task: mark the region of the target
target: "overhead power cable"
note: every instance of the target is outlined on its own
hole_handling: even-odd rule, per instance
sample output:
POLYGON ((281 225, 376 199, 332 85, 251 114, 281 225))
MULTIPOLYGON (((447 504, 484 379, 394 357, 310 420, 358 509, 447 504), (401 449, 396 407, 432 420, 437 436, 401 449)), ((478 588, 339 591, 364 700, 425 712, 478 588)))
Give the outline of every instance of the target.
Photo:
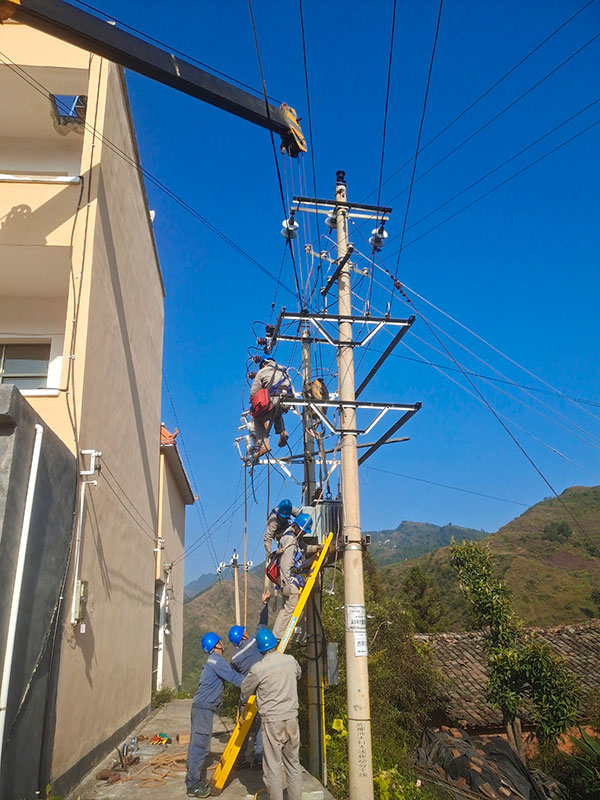
POLYGON ((396 15, 397 0, 393 0, 392 19, 391 25, 389 53, 387 77, 384 109, 382 139, 379 179, 377 194, 377 207, 379 210, 383 175, 386 140, 390 90, 394 43, 396 15))
MULTIPOLYGON (((476 186, 542 141, 581 115, 600 102, 600 97, 593 101, 533 141, 470 184, 424 215, 414 222, 407 226, 406 231, 410 230, 442 209, 476 186)), ((398 237, 398 233, 387 240, 388 244, 398 237)))
POLYGON ((527 503, 511 500, 497 496, 491 495, 477 491, 430 480, 415 476, 400 473, 380 468, 373 467, 366 465, 365 469, 400 477, 404 479, 411 480, 428 484, 481 497, 511 504, 528 507, 527 503))
MULTIPOLYGON (((259 46, 258 37, 254 17, 251 0, 247 0, 256 52, 267 116, 270 120, 270 112, 267 92, 259 46)), ((269 131, 279 187, 284 217, 287 218, 288 213, 276 146, 272 127, 269 131)), ((287 239, 292 260, 297 295, 301 309, 302 305, 302 296, 296 263, 291 239, 287 239)))
MULTIPOLYGON (((426 86, 422 110, 415 152, 413 160, 413 165, 402 229, 400 246, 398 254, 394 278, 394 280, 397 276, 407 223, 416 171, 421 139, 425 117, 435 55, 443 5, 443 0, 440 0, 435 32, 431 53, 426 86)), ((392 289, 392 301, 393 299, 394 286, 392 289)))
POLYGON ((588 534, 572 511, 564 502, 541 469, 520 442, 482 392, 466 373, 462 366, 454 357, 443 341, 426 319, 420 313, 404 290, 400 288, 399 291, 410 304, 415 313, 419 316, 449 357, 459 369, 472 388, 531 466, 547 486, 558 501, 571 518, 587 540, 588 534))
MULTIPOLYGON (((589 0, 582 7, 563 22, 548 35, 473 101, 448 123, 434 136, 423 145, 421 152, 423 151, 436 141, 445 133, 503 82, 539 50, 586 9, 593 4, 597 0, 589 0)), ((412 159, 410 158, 383 180, 382 186, 387 183, 407 166, 411 163, 412 159)), ((374 189, 364 198, 363 202, 378 190, 374 189)))
MULTIPOLYGON (((292 296, 296 297, 297 293, 284 283, 279 280, 274 274, 247 252, 166 185, 101 133, 92 125, 84 121, 82 123, 86 130, 95 134, 99 140, 172 200, 190 214, 209 230, 228 244, 240 255, 292 296)), ((0 60, 34 89, 47 98, 51 94, 50 90, 38 81, 29 73, 13 61, 4 53, 0 50, 0 60)))
POLYGON ((390 203, 406 191, 412 192, 413 184, 421 180, 459 150, 466 144, 482 132, 533 91, 555 74, 588 47, 600 38, 600 33, 598 33, 581 46, 545 75, 498 112, 477 129, 449 151, 415 179, 413 169, 413 176, 410 183, 392 197, 387 203, 390 203))
MULTIPOLYGON (((119 19, 113 15, 108 13, 81 0, 74 0, 75 3, 92 11, 102 16, 110 22, 116 22, 119 26, 132 32, 146 40, 155 44, 163 48, 169 52, 174 53, 199 66, 260 96, 262 93, 260 89, 253 87, 234 77, 211 66, 201 61, 187 53, 176 48, 119 19)), ((276 104, 281 105, 282 101, 269 97, 276 104)))
MULTIPOLYGON (((557 145, 545 153, 494 186, 419 235, 404 244, 402 249, 405 249, 419 241, 476 204, 524 173, 545 159, 592 129, 600 123, 599 119, 557 145)), ((381 260, 386 261, 396 255, 398 251, 393 251, 381 260)), ((384 268, 388 275, 393 278, 391 272, 386 268, 384 268)))

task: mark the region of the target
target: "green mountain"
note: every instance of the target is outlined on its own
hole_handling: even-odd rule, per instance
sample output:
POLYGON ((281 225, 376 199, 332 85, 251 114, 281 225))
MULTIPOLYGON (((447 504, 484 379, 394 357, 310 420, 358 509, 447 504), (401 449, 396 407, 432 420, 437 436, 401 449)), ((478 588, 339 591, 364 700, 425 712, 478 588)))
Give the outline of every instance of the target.
MULTIPOLYGON (((482 539, 491 551, 497 575, 513 589, 515 612, 529 625, 542 627, 585 620, 598 614, 598 608, 590 596, 600 580, 600 487, 570 487, 558 498, 548 498, 536 504, 494 534, 482 539), (563 536, 557 529, 567 533, 563 536), (579 524, 575 523, 569 511, 579 524)), ((445 630, 466 629, 470 624, 468 608, 458 587, 449 559, 449 547, 444 547, 419 558, 387 565, 382 568, 382 579, 391 591, 399 591, 412 565, 419 564, 428 576, 430 585, 438 587, 446 610, 443 621, 445 630)))
MULTIPOLYGON (((227 638, 229 627, 235 623, 233 581, 215 583, 185 603, 183 609, 184 628, 183 645, 182 686, 184 690, 193 693, 197 685, 201 669, 206 659, 200 644, 202 636, 208 631, 214 631, 221 636, 224 644, 226 657, 230 657, 233 649, 227 638)), ((264 582, 262 569, 248 572, 247 616, 248 628, 253 629, 257 622, 261 607, 261 598, 264 582)), ((244 614, 244 580, 240 577, 240 600, 242 621, 244 614)))
POLYGON ((432 551, 450 544, 452 538, 460 541, 465 540, 477 540, 488 535, 487 531, 457 526, 450 523, 443 526, 419 522, 403 521, 396 529, 370 532, 364 532, 371 535, 371 541, 370 552, 377 565, 381 566, 407 559, 413 559, 432 551))

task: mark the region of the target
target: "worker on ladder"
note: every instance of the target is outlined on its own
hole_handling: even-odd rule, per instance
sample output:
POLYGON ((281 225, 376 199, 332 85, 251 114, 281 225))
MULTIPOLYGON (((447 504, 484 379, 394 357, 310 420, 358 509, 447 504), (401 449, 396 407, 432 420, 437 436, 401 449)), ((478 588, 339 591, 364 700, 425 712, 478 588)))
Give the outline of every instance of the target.
POLYGON ((263 733, 263 778, 270 800, 283 800, 283 774, 285 770, 288 800, 302 800, 302 771, 299 758, 300 735, 298 721, 298 699, 297 682, 301 676, 301 667, 293 656, 277 651, 277 638, 267 627, 256 633, 258 651, 262 654, 261 661, 254 664, 242 684, 242 692, 245 697, 255 693, 258 713, 261 717, 263 733))
MULTIPOLYGON (((271 596, 270 592, 265 591, 262 596, 263 604, 255 634, 249 637, 244 626, 235 625, 230 628, 228 635, 230 641, 237 650, 231 658, 231 667, 245 678, 253 665, 263 658, 257 648, 257 637, 260 631, 266 629, 268 624, 268 603, 271 596)), ((254 749, 254 758, 251 765, 255 767, 262 765, 263 749, 259 715, 257 715, 254 725, 255 732, 254 749)), ((248 737, 246 737, 240 749, 238 765, 243 767, 248 743, 248 737)), ((246 704, 248 697, 241 693, 240 704, 243 709, 246 704)))
POLYGON ((191 711, 191 735, 188 749, 186 783, 188 797, 204 798, 210 796, 211 790, 206 781, 206 773, 205 762, 210 749, 214 712, 220 707, 225 680, 240 688, 244 676, 233 670, 223 657, 223 647, 220 636, 213 632, 208 632, 201 638, 201 648, 208 654, 208 658, 202 669, 199 684, 193 699, 191 711))
POLYGON ((306 555, 313 554, 319 551, 320 546, 316 545, 302 547, 301 540, 302 536, 312 532, 312 518, 308 513, 302 512, 297 514, 292 524, 288 527, 280 538, 277 552, 278 560, 278 574, 277 583, 285 600, 284 604, 278 615, 273 628, 273 632, 278 641, 282 638, 292 617, 299 598, 299 594, 306 581, 301 570, 306 555))
POLYGON ((288 527, 292 516, 296 517, 299 513, 299 509, 293 507, 291 500, 286 498, 280 501, 271 511, 267 519, 266 527, 264 537, 264 543, 266 558, 268 559, 271 554, 273 539, 278 544, 281 537, 284 532, 288 527))
POLYGON ((288 436, 283 419, 283 415, 288 410, 281 407, 281 396, 286 395, 294 396, 294 391, 287 369, 277 364, 275 360, 271 355, 265 354, 260 361, 260 367, 253 381, 250 392, 251 414, 253 418, 257 446, 256 459, 270 451, 269 436, 271 426, 275 428, 275 432, 279 434, 279 447, 283 447, 287 444, 288 436))

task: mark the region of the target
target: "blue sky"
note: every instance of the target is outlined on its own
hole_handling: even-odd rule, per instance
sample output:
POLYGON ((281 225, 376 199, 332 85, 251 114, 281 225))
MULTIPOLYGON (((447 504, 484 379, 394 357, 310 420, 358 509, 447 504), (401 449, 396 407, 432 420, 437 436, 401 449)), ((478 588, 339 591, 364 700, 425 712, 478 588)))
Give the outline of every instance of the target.
MULTIPOLYGON (((434 214, 410 228, 425 215, 600 97, 600 38, 588 43, 600 30, 600 3, 595 1, 418 156, 417 178, 585 44, 577 55, 414 185, 398 276, 405 284, 564 394, 599 403, 597 353, 599 124, 465 210, 460 209, 600 118, 599 102, 434 214), (456 211, 457 215, 431 232, 426 232, 456 211)), ((212 525, 242 490, 240 462, 233 445, 242 405, 247 347, 255 345, 251 323, 269 318, 276 285, 150 184, 148 191, 166 289, 164 367, 208 524, 212 525)), ((387 474, 397 472, 529 505, 552 493, 486 407, 464 390, 472 388, 459 373, 391 357, 363 397, 424 404, 422 409, 402 431, 411 441, 381 449, 361 471, 361 508, 363 529, 394 527, 403 519, 459 524, 493 531, 523 511, 525 507, 387 474)), ((272 272, 279 273, 285 243, 279 233, 283 212, 268 132, 129 72, 128 83, 143 165, 272 272)), ((336 170, 346 170, 349 198, 360 201, 378 186, 392 2, 303 1, 318 195, 332 197, 336 170)), ((584 0, 484 3, 473 0, 444 0, 422 140, 422 146, 584 4, 584 0)), ((510 428, 557 492, 572 484, 599 484, 600 405, 574 404, 550 393, 529 396, 510 386, 474 380, 494 408, 521 428, 510 428)), ((166 16, 164 4, 102 0, 102 9, 210 65, 258 88, 260 78, 246 1, 200 3, 183 0, 166 16)), ((384 173, 386 177, 414 155, 438 7, 438 2, 398 3, 384 173)), ((254 11, 268 93, 295 106, 308 129, 298 4, 254 1, 254 11)), ((419 312, 455 339, 442 338, 454 357, 470 370, 551 391, 408 291, 419 312)), ((202 542, 187 558, 186 580, 209 570, 243 542, 242 510, 212 531, 213 548, 202 542)), ((425 324, 419 319, 396 353, 454 367, 425 324)), ((397 195, 387 228, 391 238, 402 231, 411 164, 383 185, 382 203, 397 195)), ((249 503, 249 555, 258 558, 267 497, 261 488, 249 503)), ((313 192, 311 157, 301 165, 279 160, 296 193, 306 173, 309 193, 313 192)), ((371 302, 381 310, 389 300, 390 280, 378 269, 371 302)), ((272 476, 271 501, 285 495, 299 501, 299 488, 272 476)), ((202 514, 188 511, 187 542, 205 538, 202 514)), ((398 239, 383 250, 384 265, 395 271, 398 239)), ((298 367, 298 354, 285 344, 276 352, 280 360, 298 367)), ((282 281, 294 286, 289 255, 283 264, 282 281)), ((170 429, 176 423, 167 397, 162 418, 170 429)), ((360 232, 350 233, 358 251, 369 252, 360 232)), ((280 290, 275 303, 292 308, 295 300, 280 290)), ((358 374, 364 375, 377 356, 367 352, 358 374)), ((396 293, 393 314, 409 315, 396 293)), ((388 338, 382 333, 373 348, 383 348, 388 338)), ((365 280, 356 290, 365 297, 365 280)))

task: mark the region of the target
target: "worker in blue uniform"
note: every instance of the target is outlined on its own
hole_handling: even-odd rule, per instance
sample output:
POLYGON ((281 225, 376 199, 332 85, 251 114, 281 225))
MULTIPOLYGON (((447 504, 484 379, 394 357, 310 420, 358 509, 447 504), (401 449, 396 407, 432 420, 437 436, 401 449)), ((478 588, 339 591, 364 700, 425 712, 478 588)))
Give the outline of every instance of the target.
POLYGON ((225 680, 240 688, 244 676, 232 669, 223 656, 223 646, 220 638, 215 632, 209 632, 202 637, 201 644, 203 650, 208 654, 208 658, 202 669, 199 684, 193 699, 191 713, 191 736, 188 750, 186 784, 188 797, 204 798, 210 796, 211 790, 206 781, 205 761, 210 749, 214 712, 220 707, 225 680))
MULTIPOLYGON (((231 659, 231 665, 243 678, 247 675, 253 665, 263 659, 257 648, 257 633, 268 626, 268 603, 271 595, 268 591, 263 593, 262 598, 263 604, 255 634, 249 637, 244 626, 235 625, 230 628, 228 636, 229 640, 237 649, 231 659)), ((252 727, 255 735, 254 744, 254 755, 252 766, 259 767, 262 763, 262 755, 263 751, 260 719, 258 713, 252 727)), ((248 736, 245 737, 237 760, 240 766, 244 765, 248 742, 248 736)), ((248 699, 247 696, 241 695, 240 702, 243 709, 248 699)))

